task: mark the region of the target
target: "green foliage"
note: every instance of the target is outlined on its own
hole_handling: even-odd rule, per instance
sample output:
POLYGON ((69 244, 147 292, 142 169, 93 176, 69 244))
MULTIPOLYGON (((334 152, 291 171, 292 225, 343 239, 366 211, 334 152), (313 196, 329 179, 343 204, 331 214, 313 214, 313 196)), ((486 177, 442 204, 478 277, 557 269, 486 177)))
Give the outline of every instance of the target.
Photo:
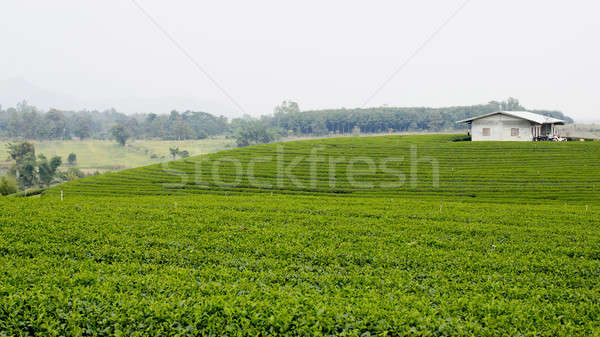
MULTIPOLYGON (((276 109, 272 117, 264 118, 264 122, 270 127, 279 128, 290 130, 295 134, 323 135, 328 133, 347 134, 355 135, 353 131, 357 128, 364 133, 386 133, 392 131, 404 132, 413 131, 428 131, 459 130, 464 129, 464 125, 456 124, 456 121, 500 110, 527 110, 514 97, 502 102, 493 101, 483 105, 448 107, 444 108, 408 108, 386 107, 347 109, 334 109, 310 111, 300 111, 295 102, 285 102, 276 109)), ((557 111, 531 110, 536 113, 562 119, 572 124, 572 119, 557 111)))
POLYGON ((91 137, 91 129, 90 124, 92 123, 90 118, 86 116, 84 117, 79 117, 76 122, 73 132, 74 135, 82 140, 91 137))
POLYGON ((69 165, 73 165, 76 164, 77 160, 77 155, 74 153, 70 153, 67 158, 69 165))
POLYGON ((22 198, 29 197, 38 196, 38 197, 42 195, 47 189, 45 188, 30 188, 32 189, 27 189, 27 190, 16 193, 14 196, 22 198))
POLYGON ((72 181, 77 179, 84 178, 87 176, 84 172, 77 168, 73 167, 71 167, 65 172, 58 172, 59 178, 63 181, 72 181))
POLYGON ((52 157, 49 161, 45 156, 41 155, 40 154, 38 164, 38 171, 40 184, 43 185, 49 186, 52 182, 56 176, 58 167, 62 164, 62 159, 57 156, 52 157))
POLYGON ((600 142, 455 142, 465 135, 419 135, 352 138, 340 138, 269 144, 220 152, 165 164, 152 165, 78 181, 61 187, 74 193, 93 195, 130 194, 263 193, 310 194, 338 194, 361 196, 411 197, 429 199, 486 201, 520 203, 561 202, 600 203, 600 142), (348 171, 356 171, 356 180, 373 185, 365 187, 353 186, 348 178, 348 171), (352 158, 371 158, 376 167, 374 172, 368 173, 368 164, 361 162, 351 163, 352 158), (439 188, 434 187, 434 168, 429 159, 436 159, 439 165, 439 188), (411 164, 412 148, 417 159, 415 184, 411 184, 411 173, 414 169, 411 164), (253 168, 255 180, 247 179, 251 161, 258 158, 266 159, 255 163, 253 168), (277 159, 281 156, 283 171, 278 175, 277 159), (387 168, 395 172, 383 171, 382 163, 387 159, 395 159, 386 163, 387 168), (311 161, 311 151, 316 150, 317 162, 311 161), (334 171, 330 169, 330 159, 336 160, 334 171), (336 178, 333 187, 330 181, 330 173, 336 178), (219 177, 215 180, 213 174, 216 166, 219 177), (232 163, 231 158, 239 161, 239 167, 232 163), (312 174, 317 178, 311 186, 312 174), (169 186, 179 186, 175 190, 169 186))
MULTIPOLYGON (((63 111, 53 110, 43 113, 25 102, 21 102, 17 108, 0 109, 0 137, 51 140, 69 139, 73 136, 83 139, 91 138, 108 139, 112 137, 111 128, 115 125, 123 125, 132 139, 192 140, 204 139, 210 136, 221 135, 236 135, 240 124, 244 119, 233 119, 230 124, 226 118, 203 112, 187 111, 183 112, 173 111, 169 114, 138 114, 130 116, 111 109, 104 111, 63 111)), ((408 108, 382 107, 355 109, 336 109, 313 111, 301 111, 298 103, 286 100, 275 108, 273 116, 264 116, 260 119, 268 129, 283 135, 287 134, 321 136, 331 133, 342 134, 350 134, 356 126, 364 133, 379 133, 417 131, 461 130, 465 126, 456 124, 455 121, 500 109, 507 110, 526 110, 517 99, 510 98, 504 101, 492 101, 487 104, 441 108, 428 108, 418 107, 408 108)), ((529 111, 565 120, 570 124, 574 121, 559 111, 531 110, 529 111)))
POLYGON ((22 142, 18 143, 11 143, 7 144, 8 151, 10 158, 15 161, 14 170, 17 182, 21 187, 30 187, 35 185, 37 177, 36 172, 35 147, 32 143, 26 142, 22 142))
POLYGON ((179 147, 174 147, 176 148, 169 148, 170 153, 173 159, 176 159, 177 155, 178 156, 182 158, 187 158, 191 155, 190 154, 187 150, 179 150, 179 147))
POLYGON ((18 178, 18 182, 21 186, 26 188, 31 187, 37 184, 37 166, 35 157, 33 153, 28 153, 22 158, 20 162, 15 165, 18 178))
POLYGON ((179 148, 177 147, 173 148, 169 148, 170 153, 173 159, 175 159, 179 152, 179 148))
POLYGON ((18 190, 17 186, 16 181, 13 177, 9 177, 3 176, 1 177, 0 178, 0 195, 5 196, 7 195, 16 193, 18 190))
POLYGON ((301 112, 300 108, 297 102, 289 101, 284 101, 274 109, 273 122, 278 128, 281 128, 281 121, 286 115, 291 114, 297 114, 301 112))
POLYGON ((238 147, 244 147, 252 145, 263 144, 272 142, 276 139, 276 135, 274 131, 267 128, 264 122, 255 120, 247 120, 242 124, 235 137, 236 143, 238 147))
POLYGON ((4 136, 12 138, 39 139, 64 139, 70 137, 70 130, 67 126, 67 118, 63 112, 53 109, 45 113, 39 112, 34 106, 30 106, 25 100, 17 104, 17 108, 10 108, 4 111, 0 108, 0 136, 4 136))
POLYGON ((107 139, 111 138, 111 128, 117 124, 123 124, 132 138, 145 139, 151 138, 155 139, 172 140, 203 139, 212 136, 226 133, 228 129, 228 120, 222 116, 217 116, 204 112, 186 111, 182 113, 175 111, 170 115, 140 114, 129 116, 112 109, 101 111, 65 111, 51 110, 47 112, 43 112, 25 102, 20 102, 17 107, 4 110, 0 108, 0 137, 17 138, 22 138, 34 140, 60 140, 69 139, 73 136, 83 139, 93 138, 107 139))
POLYGON ((127 141, 131 136, 131 135, 124 124, 121 123, 116 125, 111 129, 111 134, 113 138, 117 141, 120 146, 125 146, 125 145, 127 141))
POLYGON ((600 275, 598 207, 542 205, 494 204, 459 202, 440 202, 398 198, 367 198, 278 195, 201 196, 82 197, 66 192, 64 203, 55 195, 45 195, 40 199, 1 199, 0 204, 0 257, 1 335, 280 335, 359 335, 486 336, 513 335, 568 336, 597 334, 600 328, 600 295, 597 284, 600 275))
POLYGON ((8 148, 8 152, 11 160, 15 160, 18 164, 25 156, 31 154, 35 157, 35 148, 33 144, 25 141, 26 142, 14 143, 9 143, 5 146, 8 148))
POLYGON ((433 135, 329 139, 254 146, 78 180, 47 190, 37 198, 0 198, 0 335, 224 335, 247 336, 285 335, 382 336, 596 336, 600 330, 600 295, 597 284, 600 277, 599 230, 600 142, 547 143, 455 142, 465 136, 433 135), (410 154, 416 154, 419 180, 415 186, 359 188, 347 183, 353 158, 368 158, 377 163, 387 158, 407 158, 370 171, 368 165, 355 165, 357 178, 362 182, 389 183, 399 179, 398 171, 410 172, 410 154), (254 166, 255 178, 272 187, 257 187, 245 178, 237 186, 233 180, 238 167, 231 162, 236 159, 245 171, 253 159, 270 157, 284 160, 303 187, 299 187, 287 176, 280 180, 277 161, 262 161, 254 166), (315 161, 314 155, 336 158, 336 186, 329 185, 329 160, 315 161), (427 157, 438 159, 440 187, 432 188, 432 167, 427 157), (223 180, 218 185, 209 178, 216 166, 223 180), (314 166, 318 182, 312 187, 308 179, 314 166))

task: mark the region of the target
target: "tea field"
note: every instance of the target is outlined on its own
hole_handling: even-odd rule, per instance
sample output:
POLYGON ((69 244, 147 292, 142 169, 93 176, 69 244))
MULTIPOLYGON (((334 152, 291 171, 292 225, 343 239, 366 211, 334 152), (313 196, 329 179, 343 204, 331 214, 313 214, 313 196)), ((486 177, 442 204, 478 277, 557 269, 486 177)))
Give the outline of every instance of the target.
POLYGON ((108 174, 63 185, 65 193, 87 195, 161 195, 211 193, 277 193, 315 195, 378 196, 400 196, 422 199, 448 200, 465 199, 471 201, 520 202, 535 203, 553 201, 585 203, 596 203, 600 201, 600 142, 571 142, 567 143, 545 142, 468 142, 454 141, 460 136, 446 135, 421 135, 360 138, 337 138, 264 145, 232 150, 108 174))
POLYGON ((600 334, 600 202, 595 187, 600 178, 600 143, 484 143, 454 142, 455 135, 330 139, 263 145, 98 176, 58 186, 35 198, 0 198, 0 335, 99 335, 211 335, 254 336, 277 335, 408 336, 584 336, 600 334), (410 156, 418 160, 416 176, 410 156))

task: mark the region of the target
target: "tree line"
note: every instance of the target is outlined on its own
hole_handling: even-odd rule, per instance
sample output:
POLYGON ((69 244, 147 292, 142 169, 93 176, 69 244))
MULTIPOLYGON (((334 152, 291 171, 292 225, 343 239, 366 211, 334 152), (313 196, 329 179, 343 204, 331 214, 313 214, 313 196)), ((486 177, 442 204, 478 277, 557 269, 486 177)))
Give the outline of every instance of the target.
POLYGON ((500 110, 510 111, 523 110, 562 119, 569 123, 574 121, 559 111, 537 110, 529 110, 522 106, 516 98, 510 98, 504 101, 492 101, 487 104, 438 108, 416 107, 384 107, 345 109, 334 109, 302 111, 297 102, 285 101, 274 109, 274 113, 257 118, 247 116, 230 120, 223 116, 215 116, 209 113, 189 111, 181 112, 173 111, 168 114, 141 114, 127 115, 112 109, 104 111, 61 111, 53 109, 43 113, 26 102, 19 103, 17 107, 4 110, 0 107, 0 138, 21 138, 35 140, 63 140, 77 138, 113 139, 123 146, 130 139, 146 139, 179 140, 202 139, 210 136, 223 135, 235 138, 238 147, 271 142, 281 137, 292 136, 320 136, 336 134, 376 133, 423 131, 448 131, 465 129, 464 125, 457 125, 455 121, 500 110))
POLYGON ((280 137, 309 135, 314 136, 321 136, 341 134, 382 133, 423 131, 436 132, 465 130, 465 125, 457 124, 456 121, 496 111, 528 111, 564 120, 568 123, 574 123, 572 119, 559 111, 539 110, 529 110, 522 106, 516 98, 509 98, 504 101, 492 101, 486 104, 469 106, 461 106, 440 108, 412 107, 403 108, 399 107, 385 107, 346 109, 337 109, 302 111, 297 103, 292 101, 285 101, 276 107, 272 115, 263 116, 259 119, 253 120, 235 120, 230 124, 239 131, 235 132, 237 145, 241 147, 251 145, 270 142, 280 137))
MULTIPOLYGON (((288 133, 304 135, 349 134, 357 129, 362 133, 376 133, 422 131, 448 131, 465 129, 464 125, 457 124, 456 121, 499 110, 508 111, 527 111, 525 107, 521 106, 518 100, 512 97, 505 101, 492 101, 487 104, 481 105, 434 108, 420 108, 410 107, 406 108, 394 107, 387 107, 301 111, 295 102, 284 102, 276 108, 274 114, 264 120, 271 128, 282 129, 288 133)), ((528 110, 536 113, 562 119, 569 123, 573 123, 572 119, 558 111, 536 110, 528 110)))
POLYGON ((178 140, 201 139, 211 136, 226 133, 229 127, 227 118, 203 112, 187 111, 183 112, 173 111, 169 114, 161 115, 152 113, 128 115, 118 112, 114 109, 102 111, 65 111, 53 109, 43 112, 24 101, 14 107, 3 109, 0 105, 0 138, 20 138, 32 140, 55 140, 86 139, 90 138, 99 139, 149 139, 178 140), (121 130, 121 138, 116 138, 117 132, 121 130))

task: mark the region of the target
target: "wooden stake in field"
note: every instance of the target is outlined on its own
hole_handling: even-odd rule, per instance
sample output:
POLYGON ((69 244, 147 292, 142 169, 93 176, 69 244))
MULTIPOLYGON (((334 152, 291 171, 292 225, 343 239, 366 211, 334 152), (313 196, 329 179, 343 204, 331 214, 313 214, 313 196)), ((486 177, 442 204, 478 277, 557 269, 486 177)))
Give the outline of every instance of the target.
POLYGON ((60 193, 60 198, 62 202, 63 200, 63 190, 61 190, 60 193))

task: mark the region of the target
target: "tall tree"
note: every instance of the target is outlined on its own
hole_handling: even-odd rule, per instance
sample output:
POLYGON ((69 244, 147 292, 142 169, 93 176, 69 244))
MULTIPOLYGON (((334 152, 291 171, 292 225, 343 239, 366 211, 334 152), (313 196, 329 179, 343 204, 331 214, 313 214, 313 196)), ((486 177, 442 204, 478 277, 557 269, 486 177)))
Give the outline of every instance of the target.
POLYGON ((44 185, 49 186, 52 181, 56 175, 58 167, 62 164, 62 160, 60 157, 56 156, 53 157, 48 161, 46 157, 42 155, 39 156, 38 168, 40 185, 44 185))
POLYGON ((285 100, 279 105, 275 107, 273 117, 276 127, 281 128, 282 126, 282 119, 284 119, 286 115, 292 115, 300 113, 300 108, 297 102, 285 100))
POLYGON ((111 130, 111 134, 114 139, 118 142, 120 146, 125 146, 126 142, 130 138, 130 134, 127 130, 123 124, 116 124, 111 130))
POLYGON ((88 118, 78 118, 75 127, 73 131, 73 134, 83 140, 84 139, 91 137, 90 122, 88 118))
POLYGON ((55 109, 51 109, 47 114, 46 112, 45 120, 45 124, 48 130, 49 136, 52 139, 67 139, 67 132, 66 121, 64 113, 55 109))
POLYGON ((10 159, 15 160, 15 173, 17 181, 19 182, 21 178, 21 169, 25 167, 24 163, 26 162, 30 163, 32 157, 35 162, 35 148, 33 144, 25 141, 20 143, 11 143, 7 144, 8 151, 10 159))
POLYGON ((18 183, 21 187, 26 188, 36 185, 37 181, 37 174, 36 161, 34 153, 30 152, 25 154, 18 164, 15 165, 15 171, 19 171, 19 176, 18 183))
POLYGON ((175 139, 178 140, 182 140, 189 139, 191 134, 191 130, 190 129, 183 119, 181 117, 171 122, 173 123, 172 124, 172 131, 175 139))

